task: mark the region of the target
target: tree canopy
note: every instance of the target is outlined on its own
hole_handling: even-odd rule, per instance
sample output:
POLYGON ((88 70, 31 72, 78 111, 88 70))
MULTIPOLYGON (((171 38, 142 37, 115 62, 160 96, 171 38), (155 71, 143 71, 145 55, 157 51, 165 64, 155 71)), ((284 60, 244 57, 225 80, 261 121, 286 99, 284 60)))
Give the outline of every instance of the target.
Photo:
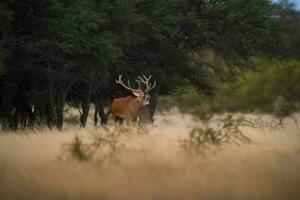
POLYGON ((63 118, 63 109, 65 102, 71 102, 85 110, 87 104, 94 102, 99 105, 106 98, 112 98, 111 89, 115 75, 124 74, 129 78, 133 78, 138 74, 152 74, 159 84, 155 93, 166 94, 183 85, 192 85, 205 94, 211 94, 214 88, 210 81, 212 69, 219 77, 224 77, 228 71, 238 68, 249 66, 241 64, 253 56, 282 57, 286 58, 290 57, 299 58, 300 36, 299 13, 292 8, 283 3, 275 4, 268 0, 151 0, 43 0, 0 0, 0 106, 2 127, 15 128, 21 126, 29 126, 35 123, 45 123, 50 126, 55 124, 61 127, 63 118), (207 55, 209 51, 221 62, 206 62, 203 55, 207 55))

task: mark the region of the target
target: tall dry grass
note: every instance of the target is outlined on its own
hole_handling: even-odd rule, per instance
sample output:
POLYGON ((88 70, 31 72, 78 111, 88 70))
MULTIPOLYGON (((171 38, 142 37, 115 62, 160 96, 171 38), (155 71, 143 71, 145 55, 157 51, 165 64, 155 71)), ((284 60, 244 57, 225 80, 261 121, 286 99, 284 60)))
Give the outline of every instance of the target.
MULTIPOLYGON (((176 112, 158 116, 153 126, 144 127, 144 129, 128 126, 124 129, 110 124, 107 130, 90 126, 85 129, 73 127, 66 127, 62 132, 38 129, 34 131, 23 130, 12 133, 0 133, 0 200, 23 199, 46 199, 79 199, 97 200, 130 199, 156 200, 173 199, 273 199, 300 199, 300 131, 292 119, 286 120, 287 126, 279 128, 242 128, 243 133, 252 140, 251 144, 238 145, 227 143, 219 147, 206 150, 204 154, 188 154, 181 146, 180 140, 188 139, 188 132, 196 126, 217 126, 213 120, 206 123, 194 120, 192 116, 180 114, 176 112), (92 154, 89 158, 81 160, 71 155, 76 136, 81 143, 77 146, 81 150, 92 154), (89 144, 93 144, 95 138, 106 139, 93 149, 86 151, 89 144)), ((269 121, 272 117, 266 117, 269 121)))

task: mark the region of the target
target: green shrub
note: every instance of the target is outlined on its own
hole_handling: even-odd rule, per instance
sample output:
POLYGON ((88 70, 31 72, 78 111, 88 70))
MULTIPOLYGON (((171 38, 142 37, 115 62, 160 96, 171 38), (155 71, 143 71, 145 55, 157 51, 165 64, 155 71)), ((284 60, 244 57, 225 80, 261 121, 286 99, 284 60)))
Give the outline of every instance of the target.
POLYGON ((295 60, 291 60, 283 62, 276 61, 269 61, 265 59, 252 58, 251 62, 255 70, 235 72, 233 81, 228 82, 224 82, 217 78, 212 78, 216 89, 214 96, 210 97, 204 95, 194 87, 190 86, 181 87, 174 91, 171 95, 160 98, 159 104, 169 108, 176 106, 183 112, 191 113, 202 119, 210 118, 212 113, 229 112, 256 112, 271 113, 280 118, 282 118, 299 109, 300 95, 300 61, 295 60))
POLYGON ((178 105, 176 101, 174 100, 173 96, 169 95, 167 96, 161 96, 158 98, 158 102, 157 109, 159 111, 168 111, 175 107, 178 107, 178 105))
POLYGON ((204 98, 203 97, 194 87, 190 86, 185 86, 187 87, 182 87, 177 89, 172 95, 175 101, 179 107, 186 110, 187 109, 189 110, 195 108, 193 107, 198 106, 203 102, 204 98))
POLYGON ((243 134, 240 128, 246 126, 252 125, 242 117, 235 118, 231 115, 229 115, 220 121, 220 126, 212 128, 213 127, 196 127, 192 129, 189 133, 188 139, 182 140, 180 141, 183 149, 190 153, 202 153, 206 149, 213 147, 218 147, 221 145, 228 143, 233 143, 238 145, 243 144, 248 144, 252 142, 250 138, 249 138, 243 134))
POLYGON ((240 75, 237 82, 233 84, 221 84, 212 105, 220 108, 224 111, 237 111, 252 112, 258 109, 263 112, 279 114, 281 116, 287 115, 296 109, 296 105, 300 100, 300 61, 292 60, 284 62, 270 62, 258 60, 256 61, 257 71, 249 71, 240 75))
POLYGON ((186 87, 181 87, 174 91, 171 95, 159 97, 158 104, 158 109, 161 110, 169 110, 174 107, 178 107, 182 112, 186 112, 193 113, 195 110, 200 108, 205 100, 205 97, 198 92, 194 87, 190 86, 184 86, 186 87))
POLYGON ((291 111, 292 111, 294 107, 290 104, 286 98, 282 96, 278 96, 275 100, 273 104, 273 114, 280 119, 281 119, 286 116, 288 116, 291 111))

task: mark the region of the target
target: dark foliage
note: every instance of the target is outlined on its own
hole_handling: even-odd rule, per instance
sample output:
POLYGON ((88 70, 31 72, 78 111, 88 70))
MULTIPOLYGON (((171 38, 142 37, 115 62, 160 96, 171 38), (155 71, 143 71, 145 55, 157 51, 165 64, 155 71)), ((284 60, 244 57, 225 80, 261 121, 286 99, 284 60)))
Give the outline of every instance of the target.
POLYGON ((156 95, 169 93, 179 86, 191 85, 206 94, 212 94, 213 88, 208 79, 207 72, 209 67, 201 63, 196 66, 191 64, 191 53, 206 49, 210 49, 225 60, 229 68, 233 68, 243 60, 255 55, 280 56, 297 56, 297 42, 300 37, 294 37, 284 44, 281 39, 292 36, 290 32, 283 31, 282 25, 287 21, 291 23, 299 23, 296 18, 290 19, 283 13, 288 9, 283 6, 271 4, 269 0, 226 0, 197 1, 191 0, 132 0, 128 1, 112 0, 82 0, 0 0, 0 119, 1 129, 15 129, 21 127, 30 127, 36 124, 61 127, 62 129, 65 103, 80 108, 80 122, 83 127, 86 123, 90 104, 94 103, 96 108, 95 119, 95 124, 99 113, 102 123, 107 122, 103 107, 106 101, 127 94, 114 85, 114 81, 117 75, 121 73, 132 79, 138 74, 152 74, 158 82, 157 89, 153 91, 150 112, 152 116, 156 107, 156 95), (287 48, 290 44, 294 45, 290 52, 276 50, 287 48))

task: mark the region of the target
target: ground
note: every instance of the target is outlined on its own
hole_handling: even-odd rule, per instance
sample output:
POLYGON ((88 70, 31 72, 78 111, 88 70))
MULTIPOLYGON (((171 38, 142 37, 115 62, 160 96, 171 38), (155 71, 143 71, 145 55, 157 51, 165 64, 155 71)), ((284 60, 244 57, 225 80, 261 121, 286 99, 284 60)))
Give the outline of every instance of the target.
MULTIPOLYGON (((135 126, 119 127, 111 124, 106 129, 90 126, 84 129, 67 125, 62 132, 47 129, 23 130, 12 133, 0 133, 0 200, 23 199, 42 199, 46 200, 73 199, 105 200, 124 199, 162 200, 169 199, 196 199, 300 199, 300 130, 297 123, 294 119, 300 119, 300 115, 296 113, 294 118, 284 119, 285 127, 265 127, 257 128, 245 127, 241 131, 252 140, 250 144, 238 144, 230 143, 204 150, 199 153, 188 153, 182 146, 182 141, 188 138, 188 132, 196 126, 202 127, 214 123, 213 119, 209 122, 204 123, 189 115, 185 115, 175 112, 157 114, 154 124, 139 128, 135 126), (76 152, 72 154, 72 145, 76 136, 81 143, 81 148, 90 154, 80 160, 76 152), (95 148, 87 149, 96 137, 103 142, 95 148), (118 136, 108 137, 104 134, 114 134, 118 136)), ((263 119, 271 121, 273 117, 267 116, 263 119)), ((246 115, 255 118, 259 117, 255 115, 246 115)))

